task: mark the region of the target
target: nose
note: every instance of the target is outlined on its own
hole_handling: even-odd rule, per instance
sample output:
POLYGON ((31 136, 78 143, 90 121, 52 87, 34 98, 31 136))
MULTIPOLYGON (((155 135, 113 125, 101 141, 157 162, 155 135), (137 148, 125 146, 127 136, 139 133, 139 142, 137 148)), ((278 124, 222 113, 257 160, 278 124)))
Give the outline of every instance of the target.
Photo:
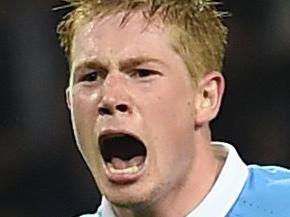
POLYGON ((107 115, 112 116, 118 114, 130 114, 132 111, 131 105, 131 101, 123 80, 121 76, 117 75, 111 75, 109 74, 103 84, 101 94, 101 99, 98 106, 98 114, 102 116, 106 116, 107 115))
POLYGON ((102 104, 98 107, 98 111, 99 115, 103 116, 108 115, 115 115, 117 113, 130 113, 129 107, 127 103, 111 103, 105 102, 107 103, 100 103, 102 104))

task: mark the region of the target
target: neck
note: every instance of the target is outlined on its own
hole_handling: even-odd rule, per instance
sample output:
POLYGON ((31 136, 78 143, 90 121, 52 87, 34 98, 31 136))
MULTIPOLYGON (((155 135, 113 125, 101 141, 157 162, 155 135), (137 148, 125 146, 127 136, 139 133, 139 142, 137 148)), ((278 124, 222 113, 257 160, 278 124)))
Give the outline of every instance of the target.
POLYGON ((196 146, 196 156, 192 162, 192 166, 187 175, 179 184, 168 193, 164 195, 150 205, 126 208, 114 207, 113 208, 119 217, 158 217, 162 216, 171 217, 176 217, 185 216, 197 207, 210 191, 214 184, 222 168, 223 162, 215 158, 212 150, 210 146, 210 136, 204 136, 210 134, 204 130, 195 142, 196 146))

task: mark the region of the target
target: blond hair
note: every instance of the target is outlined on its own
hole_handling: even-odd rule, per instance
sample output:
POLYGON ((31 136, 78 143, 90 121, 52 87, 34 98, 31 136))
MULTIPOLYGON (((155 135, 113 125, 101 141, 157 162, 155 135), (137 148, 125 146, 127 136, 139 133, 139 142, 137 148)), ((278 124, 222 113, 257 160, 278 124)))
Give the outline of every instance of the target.
POLYGON ((217 11, 215 4, 219 3, 209 0, 65 0, 68 4, 68 6, 73 8, 63 19, 59 24, 57 30, 60 40, 60 44, 64 49, 70 62, 71 60, 71 50, 74 37, 77 28, 85 22, 89 22, 94 16, 105 16, 111 14, 116 14, 120 12, 125 12, 121 24, 125 23, 132 11, 141 10, 148 21, 157 14, 163 19, 164 24, 169 25, 171 30, 171 38, 172 46, 177 53, 181 55, 192 77, 196 78, 210 71, 221 71, 225 52, 225 46, 227 39, 227 29, 222 23, 221 19, 225 13, 217 11))

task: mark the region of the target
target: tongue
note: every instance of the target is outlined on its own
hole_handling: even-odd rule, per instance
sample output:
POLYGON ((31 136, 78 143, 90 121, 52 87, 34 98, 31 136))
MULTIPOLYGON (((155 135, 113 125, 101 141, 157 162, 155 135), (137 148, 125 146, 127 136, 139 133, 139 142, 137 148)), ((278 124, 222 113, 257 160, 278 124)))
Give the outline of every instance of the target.
POLYGON ((111 162, 114 168, 117 169, 124 169, 129 168, 134 166, 138 166, 142 164, 143 162, 144 164, 145 157, 143 156, 137 156, 132 158, 128 161, 124 160, 120 159, 121 158, 114 157, 111 162))

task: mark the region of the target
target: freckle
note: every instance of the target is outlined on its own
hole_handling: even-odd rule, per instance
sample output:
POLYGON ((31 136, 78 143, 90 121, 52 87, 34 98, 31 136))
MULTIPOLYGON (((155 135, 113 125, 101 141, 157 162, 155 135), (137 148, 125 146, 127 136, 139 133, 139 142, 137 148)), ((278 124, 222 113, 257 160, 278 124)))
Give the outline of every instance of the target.
POLYGON ((190 100, 188 103, 187 101, 187 105, 190 106, 191 104, 190 100))

